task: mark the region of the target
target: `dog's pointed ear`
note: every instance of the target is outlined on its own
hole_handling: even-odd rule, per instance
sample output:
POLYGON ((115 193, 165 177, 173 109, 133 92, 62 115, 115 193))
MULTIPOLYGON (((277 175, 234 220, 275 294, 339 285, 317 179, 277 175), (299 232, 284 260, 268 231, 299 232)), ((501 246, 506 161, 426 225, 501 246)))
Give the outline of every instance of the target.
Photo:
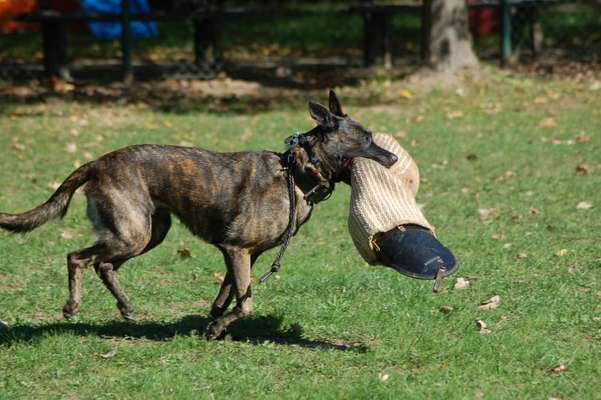
POLYGON ((311 117, 315 120, 319 126, 330 129, 335 129, 337 124, 335 115, 333 114, 321 104, 311 101, 309 103, 309 109, 311 117))
POLYGON ((338 116, 342 117, 346 115, 343 113, 341 105, 334 91, 330 89, 329 96, 329 109, 331 113, 337 116, 338 116))

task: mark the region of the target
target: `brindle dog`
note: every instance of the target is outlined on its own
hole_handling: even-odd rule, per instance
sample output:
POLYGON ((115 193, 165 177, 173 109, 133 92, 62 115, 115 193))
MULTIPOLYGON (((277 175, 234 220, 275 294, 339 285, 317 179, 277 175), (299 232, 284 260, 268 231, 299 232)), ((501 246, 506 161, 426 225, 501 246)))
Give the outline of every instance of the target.
POLYGON ((302 136, 302 146, 297 140, 285 155, 269 151, 253 152, 219 153, 198 148, 156 145, 138 145, 116 150, 80 167, 67 178, 46 203, 22 214, 0 214, 0 227, 13 232, 28 232, 54 218, 64 216, 75 191, 84 184, 88 203, 87 214, 93 223, 98 240, 91 246, 67 255, 69 297, 63 309, 64 316, 68 318, 76 314, 81 307, 81 282, 83 269, 92 264, 104 284, 117 300, 118 308, 125 319, 133 319, 133 306, 119 284, 116 272, 128 260, 152 249, 163 241, 171 225, 171 214, 175 214, 192 233, 217 247, 223 254, 227 268, 226 276, 212 307, 211 314, 215 319, 207 329, 207 338, 217 338, 223 335, 228 325, 250 313, 252 306, 250 281, 252 265, 263 252, 278 245, 288 227, 290 205, 287 174, 292 173, 295 178, 296 214, 296 228, 300 227, 310 216, 313 202, 304 196, 314 186, 316 202, 333 190, 334 184, 342 178, 353 158, 364 157, 372 159, 387 167, 395 163, 397 156, 375 145, 370 132, 344 114, 334 92, 330 92, 330 111, 318 103, 309 102, 310 113, 318 126, 302 136), (237 304, 232 312, 225 314, 234 294, 237 304))

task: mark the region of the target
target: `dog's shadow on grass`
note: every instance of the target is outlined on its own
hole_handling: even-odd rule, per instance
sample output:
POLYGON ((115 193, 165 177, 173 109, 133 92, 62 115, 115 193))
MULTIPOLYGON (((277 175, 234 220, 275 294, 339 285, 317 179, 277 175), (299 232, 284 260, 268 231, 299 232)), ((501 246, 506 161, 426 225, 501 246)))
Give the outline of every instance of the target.
MULTIPOLYGON (((191 315, 174 322, 150 322, 146 321, 137 323, 118 321, 101 324, 65 321, 41 325, 15 325, 4 331, 0 331, 0 346, 15 343, 21 343, 34 342, 46 336, 64 333, 81 336, 96 336, 105 339, 169 341, 177 336, 194 336, 201 340, 205 340, 204 333, 211 319, 203 316, 191 315)), ((321 350, 353 351, 362 353, 370 350, 365 344, 338 339, 311 339, 303 337, 302 326, 294 324, 286 328, 282 327, 283 318, 271 316, 248 317, 231 325, 229 340, 259 345, 273 344, 295 346, 312 349, 321 350)))

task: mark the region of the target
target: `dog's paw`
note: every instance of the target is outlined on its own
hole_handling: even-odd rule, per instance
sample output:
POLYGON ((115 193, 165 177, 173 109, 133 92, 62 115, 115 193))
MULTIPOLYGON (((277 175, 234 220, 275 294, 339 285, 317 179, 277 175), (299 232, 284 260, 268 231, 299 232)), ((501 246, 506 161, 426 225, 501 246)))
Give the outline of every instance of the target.
POLYGON ((222 323, 218 321, 214 321, 207 327, 206 336, 207 340, 221 340, 225 338, 227 334, 226 330, 222 323))
POLYGON ((75 316, 79 311, 80 306, 69 302, 67 302, 64 306, 62 312, 63 312, 63 316, 65 319, 69 319, 75 316))
POLYGON ((123 306, 119 304, 118 303, 118 307, 121 314, 123 318, 127 321, 131 322, 135 322, 136 320, 134 314, 133 307, 129 306, 123 306))

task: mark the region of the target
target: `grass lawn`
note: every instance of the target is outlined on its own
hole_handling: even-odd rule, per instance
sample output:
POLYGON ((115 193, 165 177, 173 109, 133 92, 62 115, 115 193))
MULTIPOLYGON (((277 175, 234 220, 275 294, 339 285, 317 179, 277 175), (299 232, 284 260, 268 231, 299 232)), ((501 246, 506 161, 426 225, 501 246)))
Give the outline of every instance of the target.
MULTIPOLYGON (((251 317, 232 326, 233 342, 208 342, 203 338, 209 307, 225 268, 219 251, 197 240, 177 221, 162 246, 122 267, 121 281, 136 308, 138 323, 121 322, 114 300, 91 269, 85 272, 82 312, 75 320, 63 321, 60 311, 67 297, 65 254, 93 242, 83 195, 76 193, 67 217, 25 236, 0 233, 0 318, 11 327, 0 332, 0 398, 108 398, 308 398, 581 399, 601 399, 601 221, 599 211, 601 204, 601 96, 588 83, 520 77, 488 70, 487 80, 467 82, 462 90, 424 92, 384 78, 357 88, 341 88, 338 93, 349 114, 372 130, 396 134, 418 162, 423 180, 418 199, 442 240, 460 258, 460 271, 446 282, 444 293, 432 294, 431 283, 407 278, 387 268, 367 266, 355 251, 346 228, 350 188, 340 185, 331 199, 317 206, 312 218, 293 239, 280 274, 265 285, 256 284, 257 277, 269 268, 274 250, 260 258, 254 272, 255 309, 251 317), (498 309, 482 310, 478 305, 497 294, 502 299, 498 309), (469 280, 470 286, 462 291, 453 288, 457 276, 469 280), (491 333, 479 333, 475 320, 485 320, 491 333), (567 371, 550 371, 561 363, 567 371), (181 257, 181 249, 189 250, 191 257, 181 257)), ((91 104, 51 97, 25 104, 4 101, 0 118, 0 211, 22 212, 48 199, 54 184, 63 180, 77 165, 113 149, 135 143, 187 143, 216 150, 283 149, 282 140, 294 131, 311 128, 305 102, 310 98, 326 101, 326 93, 288 92, 289 100, 253 111, 254 98, 237 99, 250 105, 218 112, 206 105, 167 113, 144 102, 91 104)))

